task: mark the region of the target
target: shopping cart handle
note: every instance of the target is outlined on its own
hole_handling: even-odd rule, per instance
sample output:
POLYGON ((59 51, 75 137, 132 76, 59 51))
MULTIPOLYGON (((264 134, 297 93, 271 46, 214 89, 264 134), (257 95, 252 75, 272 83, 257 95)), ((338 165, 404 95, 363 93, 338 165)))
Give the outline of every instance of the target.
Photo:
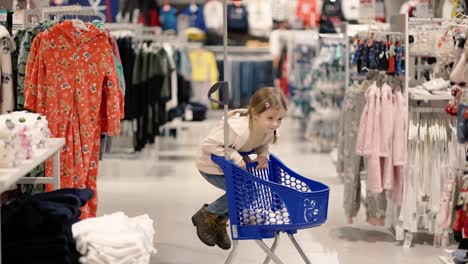
POLYGON ((229 86, 228 82, 222 81, 223 82, 218 82, 213 85, 209 90, 208 95, 208 99, 211 101, 216 103, 220 105, 227 105, 229 102, 229 86), (219 90, 222 91, 221 94, 220 99, 221 101, 218 100, 213 98, 212 95, 214 93, 219 90))

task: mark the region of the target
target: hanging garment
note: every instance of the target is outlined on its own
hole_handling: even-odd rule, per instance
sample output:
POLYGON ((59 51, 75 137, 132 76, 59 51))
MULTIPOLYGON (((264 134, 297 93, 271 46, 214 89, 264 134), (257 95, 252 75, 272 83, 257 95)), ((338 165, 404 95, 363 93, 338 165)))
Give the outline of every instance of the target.
POLYGON ((344 18, 342 10, 342 0, 324 0, 321 13, 320 20, 320 30, 319 28, 320 33, 336 33, 336 28, 340 28, 339 27, 344 18))
POLYGON ((303 23, 303 27, 308 28, 316 28, 320 20, 319 9, 320 8, 317 3, 317 0, 298 0, 296 10, 296 16, 301 19, 303 23))
POLYGON ((348 218, 352 218, 357 215, 361 201, 361 191, 360 172, 363 168, 363 159, 355 153, 360 117, 365 107, 365 88, 368 86, 362 86, 356 83, 354 83, 351 87, 346 90, 341 118, 338 147, 338 155, 337 172, 343 174, 344 184, 344 188, 343 205, 345 210, 345 214, 348 218))
POLYGON ((271 0, 254 0, 249 2, 247 6, 248 16, 248 21, 253 21, 249 25, 249 33, 254 36, 261 37, 268 37, 272 29, 273 23, 271 9, 272 4, 271 0))
POLYGON ((271 5, 272 15, 274 21, 288 21, 289 17, 290 19, 289 10, 289 5, 290 5, 292 1, 288 0, 275 0, 275 3, 271 5))
POLYGON ((11 53, 15 51, 16 48, 14 40, 6 28, 0 25, 0 34, 1 48, 2 52, 0 56, 1 89, 0 92, 0 115, 15 110, 15 100, 13 86, 13 80, 12 76, 13 72, 12 67, 12 60, 11 53))
POLYGON ((227 14, 228 32, 246 33, 248 32, 248 28, 249 24, 247 10, 246 6, 242 4, 236 5, 238 4, 230 4, 228 5, 227 14))
POLYGON ((54 26, 56 22, 49 21, 45 21, 40 23, 32 28, 26 31, 19 47, 18 62, 17 90, 17 110, 24 110, 24 104, 25 100, 24 95, 24 87, 26 71, 26 67, 33 40, 40 33, 54 26))
POLYGON ((206 2, 203 12, 206 26, 208 30, 213 30, 214 32, 222 34, 223 28, 223 4, 221 1, 217 0, 211 0, 206 2))
POLYGON ((163 5, 160 10, 160 23, 161 21, 163 31, 172 30, 176 31, 177 33, 177 9, 171 7, 167 10, 163 5))
POLYGON ((200 50, 198 51, 192 51, 189 55, 192 67, 192 78, 193 92, 194 96, 192 100, 197 102, 206 104, 207 107, 209 103, 206 95, 207 89, 209 89, 212 85, 218 81, 219 76, 219 72, 217 68, 216 58, 212 52, 200 50))
POLYGON ((207 31, 207 27, 206 26, 202 7, 198 5, 191 5, 184 9, 181 14, 186 15, 189 17, 189 27, 193 27, 198 28, 201 30, 205 32, 207 31))
MULTIPOLYGON (((61 188, 67 187, 90 188, 96 193, 96 180, 98 169, 99 145, 101 132, 111 135, 118 135, 120 131, 120 121, 124 116, 124 104, 122 91, 119 86, 119 81, 114 66, 112 48, 105 34, 92 24, 87 23, 88 31, 80 31, 75 28, 72 21, 66 21, 45 32, 39 34, 33 42, 27 66, 25 82, 25 108, 46 116, 52 136, 65 138, 66 142, 60 156, 61 188)), ((85 218, 96 215, 97 207, 97 196, 95 195, 88 205, 84 208, 82 217, 85 218)), ((46 166, 46 175, 50 178, 53 174, 53 167, 50 160, 46 166)), ((47 186, 50 191, 51 186, 47 186)))

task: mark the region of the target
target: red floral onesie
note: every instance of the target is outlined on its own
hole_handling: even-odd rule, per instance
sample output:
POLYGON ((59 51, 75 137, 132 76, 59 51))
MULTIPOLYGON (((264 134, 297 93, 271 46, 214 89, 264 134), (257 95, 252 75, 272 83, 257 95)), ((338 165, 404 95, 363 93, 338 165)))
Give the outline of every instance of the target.
MULTIPOLYGON (((27 65, 25 81, 25 108, 46 116, 48 121, 52 136, 65 138, 66 142, 60 154, 61 188, 89 188, 93 190, 95 195, 82 210, 82 219, 96 216, 97 204, 96 178, 98 173, 98 165, 100 137, 101 132, 111 135, 118 135, 120 131, 120 121, 123 117, 124 111, 124 101, 122 92, 119 86, 118 76, 115 70, 112 49, 106 34, 90 23, 86 24, 89 30, 81 30, 74 27, 72 21, 66 21, 38 35, 33 42, 27 65)), ((46 176, 53 176, 53 167, 50 160, 46 164, 46 176)), ((47 191, 51 190, 53 186, 47 186, 47 191)))

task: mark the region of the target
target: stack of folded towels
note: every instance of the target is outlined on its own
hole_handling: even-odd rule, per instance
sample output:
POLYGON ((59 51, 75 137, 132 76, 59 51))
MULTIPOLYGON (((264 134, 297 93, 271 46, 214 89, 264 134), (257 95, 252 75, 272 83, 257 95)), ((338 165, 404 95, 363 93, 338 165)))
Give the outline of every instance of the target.
POLYGON ((19 112, 15 112, 3 115, 0 115, 0 168, 6 168, 17 167, 24 161, 32 158, 40 153, 45 147, 45 140, 50 136, 50 132, 46 118, 38 114, 23 111, 19 112))
POLYGON ((149 264, 151 255, 157 253, 153 246, 153 237, 155 233, 153 226, 153 222, 148 215, 142 215, 137 217, 131 218, 121 212, 101 217, 87 219, 77 223, 72 226, 73 237, 76 241, 77 250, 81 254, 80 263, 85 264, 92 264, 96 263, 109 264, 149 264))
POLYGON ((86 204, 93 196, 94 192, 89 189, 61 189, 56 191, 32 195, 24 195, 6 205, 2 209, 2 250, 3 263, 24 263, 47 264, 78 264, 80 256, 76 249, 75 241, 72 235, 72 225, 79 221, 81 213, 80 208, 86 204))

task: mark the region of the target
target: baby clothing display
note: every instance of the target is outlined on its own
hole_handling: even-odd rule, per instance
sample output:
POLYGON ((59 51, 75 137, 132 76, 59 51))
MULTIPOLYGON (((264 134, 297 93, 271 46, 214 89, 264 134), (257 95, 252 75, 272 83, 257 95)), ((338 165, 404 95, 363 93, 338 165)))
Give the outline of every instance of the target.
POLYGON ((23 161, 28 160, 41 153, 41 152, 45 147, 45 141, 50 135, 46 118, 38 114, 22 111, 20 112, 14 112, 0 116, 0 168, 9 168, 19 166, 23 161))
POLYGON ((80 263, 85 264, 149 264, 151 255, 158 252, 153 247, 153 237, 155 233, 153 226, 153 221, 147 215, 143 215, 131 218, 121 212, 118 212, 113 214, 100 217, 87 219, 77 223, 72 226, 72 230, 73 236, 76 241, 77 250, 83 255, 80 259, 80 263))
POLYGON ((445 95, 450 96, 451 94, 451 88, 450 81, 447 81, 441 78, 437 78, 430 81, 424 83, 424 84, 411 88, 409 88, 409 92, 410 94, 421 95, 445 95))

